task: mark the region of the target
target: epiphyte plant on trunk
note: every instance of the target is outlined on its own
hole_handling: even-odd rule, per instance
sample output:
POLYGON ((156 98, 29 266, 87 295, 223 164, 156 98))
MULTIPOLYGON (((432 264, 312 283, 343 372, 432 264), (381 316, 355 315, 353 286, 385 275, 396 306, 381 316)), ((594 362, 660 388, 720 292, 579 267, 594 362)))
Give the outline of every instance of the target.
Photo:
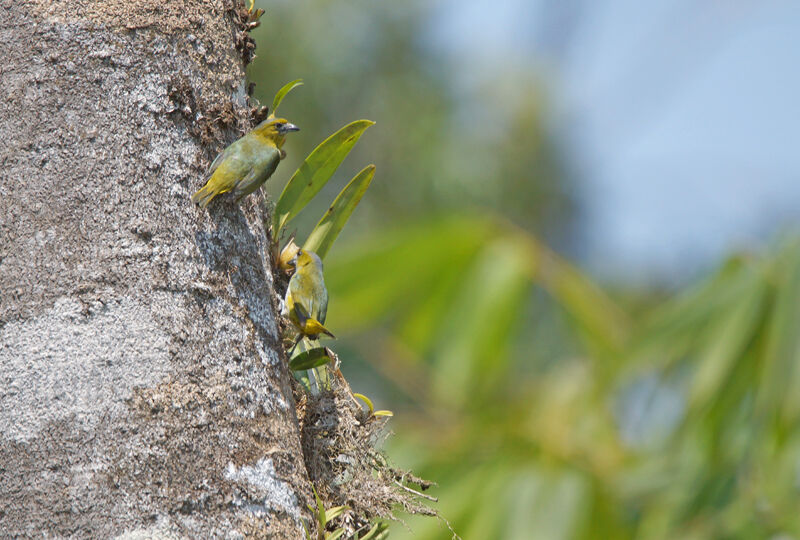
MULTIPOLYGON (((374 176, 375 166, 370 164, 358 173, 339 194, 323 215, 303 245, 302 251, 291 236, 285 247, 278 253, 280 238, 287 224, 298 215, 329 181, 361 136, 374 122, 362 119, 350 123, 341 128, 320 143, 308 156, 291 177, 281 194, 274 209, 270 228, 273 241, 273 258, 282 270, 299 272, 292 277, 284 302, 285 313, 298 331, 290 353, 290 357, 299 343, 303 344, 299 353, 290 364, 294 372, 311 369, 318 387, 327 387, 327 374, 325 364, 330 362, 331 358, 326 349, 306 347, 307 338, 316 339, 321 334, 334 335, 324 327, 324 312, 306 305, 302 298, 297 306, 298 295, 304 288, 300 286, 305 274, 297 263, 305 262, 304 268, 312 272, 314 290, 319 292, 317 301, 312 303, 327 306, 327 295, 322 275, 322 262, 336 239, 368 188, 374 176)), ((273 117, 284 97, 294 88, 302 84, 299 79, 285 85, 276 95, 272 105, 273 117)), ((300 380, 307 388, 311 389, 310 379, 301 375, 300 380)))

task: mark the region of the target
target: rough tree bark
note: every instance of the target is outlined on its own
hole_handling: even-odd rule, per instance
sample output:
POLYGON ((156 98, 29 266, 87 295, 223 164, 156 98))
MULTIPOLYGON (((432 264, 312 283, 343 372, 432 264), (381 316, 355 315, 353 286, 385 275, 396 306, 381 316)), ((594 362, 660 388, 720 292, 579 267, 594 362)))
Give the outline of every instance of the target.
POLYGON ((189 201, 214 153, 250 126, 243 58, 247 53, 239 3, 232 0, 0 0, 0 286, 0 530, 3 536, 152 537, 301 537, 300 519, 310 488, 303 460, 288 373, 283 365, 272 295, 272 278, 257 193, 240 205, 214 204, 209 212, 197 210, 189 201))

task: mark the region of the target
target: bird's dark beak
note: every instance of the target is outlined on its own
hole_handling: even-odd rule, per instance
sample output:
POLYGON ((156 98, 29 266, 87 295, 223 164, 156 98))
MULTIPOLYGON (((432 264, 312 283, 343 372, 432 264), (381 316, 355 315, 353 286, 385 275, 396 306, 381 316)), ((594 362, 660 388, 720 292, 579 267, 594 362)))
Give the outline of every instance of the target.
POLYGON ((285 123, 282 129, 283 132, 299 131, 301 129, 295 125, 290 123, 285 123))

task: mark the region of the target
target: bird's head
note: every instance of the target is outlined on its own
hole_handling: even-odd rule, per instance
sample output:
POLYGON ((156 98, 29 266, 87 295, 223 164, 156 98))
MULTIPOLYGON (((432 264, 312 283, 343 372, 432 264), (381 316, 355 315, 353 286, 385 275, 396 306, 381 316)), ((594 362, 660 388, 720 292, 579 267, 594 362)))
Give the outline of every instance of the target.
POLYGON ((299 249, 291 264, 295 267, 295 272, 306 272, 312 270, 318 270, 321 272, 323 267, 322 262, 318 255, 316 253, 303 249, 299 249))
POLYGON ((299 131, 300 128, 289 122, 284 118, 277 118, 273 116, 269 116, 266 120, 262 121, 254 130, 262 136, 272 141, 278 148, 282 147, 287 133, 294 131, 299 131))

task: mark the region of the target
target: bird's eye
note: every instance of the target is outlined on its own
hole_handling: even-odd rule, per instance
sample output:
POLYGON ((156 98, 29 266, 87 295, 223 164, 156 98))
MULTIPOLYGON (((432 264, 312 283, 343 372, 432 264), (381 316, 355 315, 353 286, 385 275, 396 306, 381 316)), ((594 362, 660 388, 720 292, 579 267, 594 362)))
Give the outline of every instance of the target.
POLYGON ((285 126, 284 125, 283 123, 276 123, 275 125, 276 129, 280 130, 281 129, 285 126))

